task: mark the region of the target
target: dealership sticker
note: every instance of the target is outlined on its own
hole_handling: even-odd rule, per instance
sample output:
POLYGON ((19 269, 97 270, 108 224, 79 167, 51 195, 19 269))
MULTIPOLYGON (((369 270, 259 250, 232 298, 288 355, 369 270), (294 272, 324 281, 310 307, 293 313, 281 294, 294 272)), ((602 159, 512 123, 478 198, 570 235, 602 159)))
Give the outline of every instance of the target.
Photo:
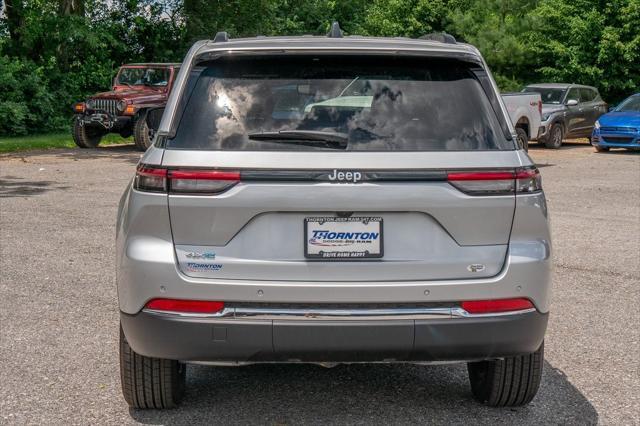
POLYGON ((219 264, 212 264, 198 263, 188 262, 187 265, 187 269, 194 272, 201 271, 218 271, 222 269, 223 265, 219 264))

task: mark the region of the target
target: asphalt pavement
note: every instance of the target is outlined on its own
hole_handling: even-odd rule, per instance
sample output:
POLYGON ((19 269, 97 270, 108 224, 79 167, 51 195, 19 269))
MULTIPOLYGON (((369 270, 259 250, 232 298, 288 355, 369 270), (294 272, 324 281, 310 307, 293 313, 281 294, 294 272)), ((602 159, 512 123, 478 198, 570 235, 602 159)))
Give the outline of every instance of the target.
POLYGON ((538 397, 528 406, 515 409, 487 408, 471 400, 465 365, 346 365, 328 369, 311 365, 259 365, 239 368, 189 367, 187 379, 187 395, 181 408, 163 412, 129 410, 121 395, 118 362, 118 311, 114 274, 114 241, 117 201, 133 173, 139 154, 130 146, 112 146, 90 150, 54 150, 0 156, 0 424, 265 424, 269 425, 338 424, 640 424, 640 309, 640 155, 621 151, 597 155, 587 144, 571 144, 556 152, 532 146, 530 154, 540 167, 552 217, 555 257, 552 310, 545 346, 547 363, 538 397))

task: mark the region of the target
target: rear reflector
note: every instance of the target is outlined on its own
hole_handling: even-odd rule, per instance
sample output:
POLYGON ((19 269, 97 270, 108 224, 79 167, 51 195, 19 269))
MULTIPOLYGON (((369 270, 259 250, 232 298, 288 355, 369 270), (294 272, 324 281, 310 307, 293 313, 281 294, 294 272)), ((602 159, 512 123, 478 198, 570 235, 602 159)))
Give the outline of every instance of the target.
POLYGON ((541 190, 541 181, 539 171, 534 167, 518 169, 514 171, 459 171, 447 173, 447 181, 452 185, 461 191, 469 195, 507 195, 515 193, 533 192, 541 190))
POLYGON ((525 310, 534 308, 534 306, 530 300, 523 298, 518 298, 516 299, 481 300, 473 301, 465 301, 460 304, 462 308, 469 313, 474 314, 495 313, 515 311, 525 310))
POLYGON ((211 314, 219 312, 224 309, 224 302, 214 301, 188 300, 174 299, 153 299, 146 304, 145 308, 158 311, 186 313, 190 313, 211 314))

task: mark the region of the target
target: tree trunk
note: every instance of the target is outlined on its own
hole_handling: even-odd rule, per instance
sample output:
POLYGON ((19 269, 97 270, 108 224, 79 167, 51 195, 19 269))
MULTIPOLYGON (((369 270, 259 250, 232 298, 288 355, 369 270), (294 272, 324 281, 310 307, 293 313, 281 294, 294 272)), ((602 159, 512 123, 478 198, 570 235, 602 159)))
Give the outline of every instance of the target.
POLYGON ((58 12, 60 16, 70 16, 68 15, 85 16, 85 7, 84 0, 60 0, 58 12))
POLYGON ((19 52, 22 42, 22 36, 21 32, 24 21, 24 5, 23 0, 5 0, 5 13, 7 25, 7 28, 15 50, 19 52))

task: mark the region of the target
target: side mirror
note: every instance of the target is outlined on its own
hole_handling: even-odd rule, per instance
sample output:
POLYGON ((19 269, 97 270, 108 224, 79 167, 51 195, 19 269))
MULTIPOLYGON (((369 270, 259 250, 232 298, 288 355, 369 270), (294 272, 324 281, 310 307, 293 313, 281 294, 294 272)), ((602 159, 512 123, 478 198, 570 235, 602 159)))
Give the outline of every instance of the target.
POLYGON ((159 128, 160 124, 165 108, 163 107, 158 107, 156 108, 152 108, 147 110, 146 117, 146 123, 151 135, 155 134, 159 128))
POLYGON ((578 105, 578 101, 574 99, 569 99, 566 103, 567 106, 574 106, 578 105))

